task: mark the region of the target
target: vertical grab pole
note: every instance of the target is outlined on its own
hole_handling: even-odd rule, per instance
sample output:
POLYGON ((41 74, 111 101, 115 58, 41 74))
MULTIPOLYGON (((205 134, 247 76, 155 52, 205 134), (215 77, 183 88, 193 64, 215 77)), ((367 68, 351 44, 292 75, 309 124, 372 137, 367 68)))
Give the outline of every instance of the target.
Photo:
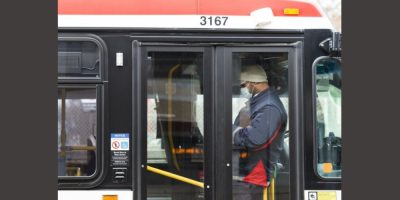
POLYGON ((263 192, 263 200, 268 200, 268 187, 264 187, 263 192))
POLYGON ((168 97, 168 137, 172 159, 173 163, 178 171, 180 171, 180 168, 178 163, 176 157, 174 150, 174 145, 172 135, 172 113, 173 109, 172 105, 173 91, 173 86, 172 82, 173 74, 180 66, 180 64, 176 64, 178 65, 173 66, 168 73, 167 93, 168 97))
POLYGON ((275 178, 272 178, 271 185, 271 200, 275 200, 275 178))

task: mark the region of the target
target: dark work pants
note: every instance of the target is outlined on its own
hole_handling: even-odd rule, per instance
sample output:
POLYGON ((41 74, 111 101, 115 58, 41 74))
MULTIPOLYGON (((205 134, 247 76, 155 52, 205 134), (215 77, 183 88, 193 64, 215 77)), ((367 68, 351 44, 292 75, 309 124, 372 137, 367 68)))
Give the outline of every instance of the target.
POLYGON ((232 187, 233 200, 262 200, 263 191, 263 187, 243 182, 235 181, 233 181, 233 189, 232 187))

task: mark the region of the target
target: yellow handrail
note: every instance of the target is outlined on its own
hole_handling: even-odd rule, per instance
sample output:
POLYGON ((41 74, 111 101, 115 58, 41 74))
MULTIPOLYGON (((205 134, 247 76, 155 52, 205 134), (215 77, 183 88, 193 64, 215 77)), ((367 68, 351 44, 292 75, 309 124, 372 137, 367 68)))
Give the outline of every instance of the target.
POLYGON ((271 200, 275 200, 275 178, 272 178, 271 183, 271 200))
MULTIPOLYGON (((174 179, 190 184, 203 188, 204 188, 204 183, 191 179, 178 175, 162 170, 149 166, 147 166, 147 170, 154 173, 158 174, 174 179)), ((268 200, 268 187, 264 187, 263 192, 263 200, 268 200)), ((274 190, 275 184, 273 179, 271 183, 272 191, 272 198, 273 200, 275 199, 274 192, 275 192, 274 190)))
POLYGON ((191 179, 178 175, 162 170, 149 166, 147 166, 147 170, 151 172, 159 174, 170 178, 174 179, 190 184, 203 188, 204 188, 204 183, 191 179))
POLYGON ((177 64, 170 69, 168 73, 167 91, 168 99, 168 130, 167 128, 168 134, 168 138, 170 150, 171 151, 172 161, 178 171, 180 171, 180 168, 178 163, 176 157, 175 153, 173 151, 174 145, 172 135, 172 115, 173 107, 172 103, 173 93, 173 83, 172 85, 173 73, 182 65, 178 64, 177 64))
POLYGON ((268 187, 264 187, 263 192, 263 200, 268 200, 268 187))
POLYGON ((271 180, 271 182, 269 186, 265 187, 264 186, 263 193, 263 200, 268 200, 270 196, 270 200, 275 200, 275 178, 274 176, 271 180))

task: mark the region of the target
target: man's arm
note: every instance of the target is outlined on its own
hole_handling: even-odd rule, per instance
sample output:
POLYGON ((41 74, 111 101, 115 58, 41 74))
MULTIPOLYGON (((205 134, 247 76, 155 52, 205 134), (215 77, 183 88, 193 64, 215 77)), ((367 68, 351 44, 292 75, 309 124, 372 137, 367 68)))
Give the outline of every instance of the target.
POLYGON ((234 144, 236 145, 245 146, 251 149, 260 147, 268 141, 272 137, 274 132, 280 127, 281 123, 281 118, 279 110, 273 106, 268 106, 256 113, 256 116, 251 120, 250 125, 237 131, 234 136, 234 144))
POLYGON ((249 109, 248 107, 245 107, 241 108, 236 118, 235 118, 234 122, 232 126, 232 142, 233 144, 233 139, 235 134, 241 129, 249 125, 250 125, 250 116, 249 109))

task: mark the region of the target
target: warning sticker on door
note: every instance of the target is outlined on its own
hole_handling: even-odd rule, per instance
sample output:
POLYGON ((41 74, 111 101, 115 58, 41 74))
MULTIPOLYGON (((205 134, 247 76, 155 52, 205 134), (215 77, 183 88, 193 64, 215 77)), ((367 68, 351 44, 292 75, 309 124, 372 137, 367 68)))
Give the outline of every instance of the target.
POLYGON ((129 133, 111 133, 111 140, 110 144, 111 148, 111 151, 129 151, 129 133))
POLYGON ((334 200, 338 199, 336 197, 336 192, 334 191, 319 191, 318 194, 318 200, 334 200))
POLYGON ((308 200, 337 200, 336 191, 309 191, 308 194, 308 200))
POLYGON ((309 192, 308 195, 308 200, 317 200, 317 192, 309 192))

